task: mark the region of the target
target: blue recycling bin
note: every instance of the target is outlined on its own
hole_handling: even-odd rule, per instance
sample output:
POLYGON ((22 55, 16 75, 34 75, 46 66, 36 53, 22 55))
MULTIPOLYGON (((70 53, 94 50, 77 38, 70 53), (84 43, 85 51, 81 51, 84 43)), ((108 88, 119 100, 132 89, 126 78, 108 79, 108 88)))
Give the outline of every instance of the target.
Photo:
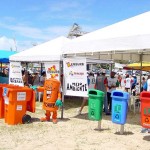
POLYGON ((129 94, 128 92, 124 92, 119 90, 114 90, 114 92, 113 90, 111 94, 112 100, 112 122, 118 124, 124 125, 126 122, 127 116, 128 106, 129 94))

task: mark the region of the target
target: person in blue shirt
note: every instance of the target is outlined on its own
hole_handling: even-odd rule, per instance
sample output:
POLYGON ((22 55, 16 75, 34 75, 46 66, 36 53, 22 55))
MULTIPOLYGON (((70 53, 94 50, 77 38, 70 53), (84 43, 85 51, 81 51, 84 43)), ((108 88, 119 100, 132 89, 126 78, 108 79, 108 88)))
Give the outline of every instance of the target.
POLYGON ((136 75, 131 76, 133 77, 133 80, 131 88, 131 94, 132 92, 132 91, 135 87, 137 83, 137 79, 136 75))

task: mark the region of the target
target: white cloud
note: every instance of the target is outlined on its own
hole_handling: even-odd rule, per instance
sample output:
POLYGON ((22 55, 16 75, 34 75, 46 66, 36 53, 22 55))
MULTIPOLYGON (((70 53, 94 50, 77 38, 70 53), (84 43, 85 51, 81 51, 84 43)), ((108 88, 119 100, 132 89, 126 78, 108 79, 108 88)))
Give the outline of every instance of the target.
POLYGON ((13 39, 8 38, 4 36, 2 37, 0 37, 0 49, 3 50, 12 50, 10 49, 15 50, 15 43, 13 39))

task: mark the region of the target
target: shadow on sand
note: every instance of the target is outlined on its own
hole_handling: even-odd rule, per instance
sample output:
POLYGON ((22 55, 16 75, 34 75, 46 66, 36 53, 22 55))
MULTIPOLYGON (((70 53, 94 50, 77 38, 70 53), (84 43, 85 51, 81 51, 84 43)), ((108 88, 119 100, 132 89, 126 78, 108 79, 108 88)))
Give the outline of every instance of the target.
POLYGON ((143 139, 143 140, 150 141, 150 135, 146 135, 148 136, 144 136, 143 139))
POLYGON ((124 131, 123 134, 119 133, 121 132, 116 132, 113 134, 119 135, 133 135, 134 133, 133 132, 129 132, 128 130, 128 132, 124 131))

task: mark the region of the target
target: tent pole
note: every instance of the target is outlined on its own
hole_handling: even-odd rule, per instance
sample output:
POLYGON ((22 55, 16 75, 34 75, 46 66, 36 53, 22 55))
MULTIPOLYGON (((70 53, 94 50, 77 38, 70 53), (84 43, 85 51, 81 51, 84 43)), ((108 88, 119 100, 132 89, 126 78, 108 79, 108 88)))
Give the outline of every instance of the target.
POLYGON ((140 56, 140 64, 141 62, 140 71, 140 92, 141 90, 141 84, 142 72, 142 65, 143 53, 141 53, 140 56))
POLYGON ((41 61, 41 64, 40 73, 42 77, 42 71, 43 65, 41 61))
POLYGON ((61 108, 61 119, 63 119, 64 107, 64 86, 65 88, 64 84, 64 80, 63 67, 63 61, 60 61, 60 78, 61 84, 62 96, 62 100, 63 106, 61 108))

